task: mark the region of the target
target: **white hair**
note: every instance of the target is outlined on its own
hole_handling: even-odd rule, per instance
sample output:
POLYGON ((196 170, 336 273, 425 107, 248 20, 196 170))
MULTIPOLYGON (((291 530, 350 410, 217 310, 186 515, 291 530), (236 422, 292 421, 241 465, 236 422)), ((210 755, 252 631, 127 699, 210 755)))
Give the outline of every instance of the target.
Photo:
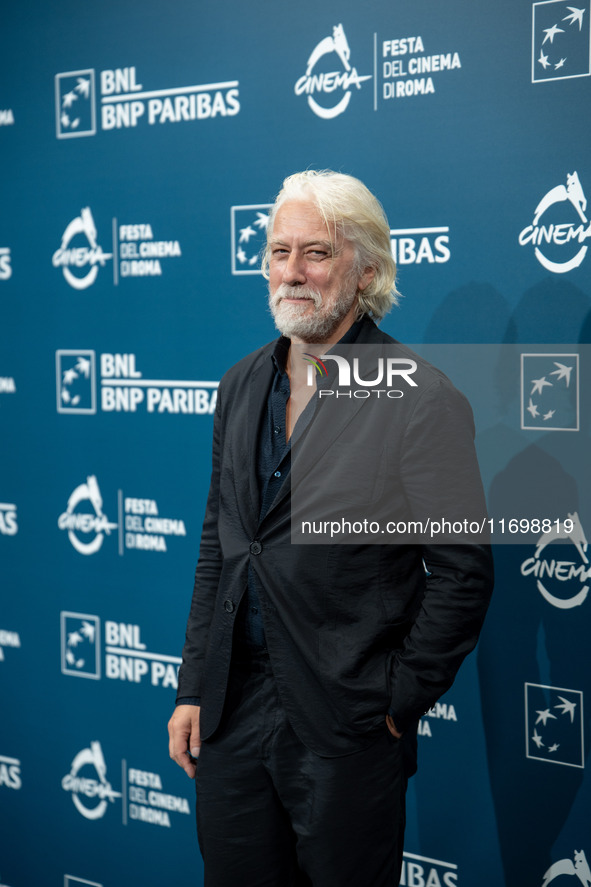
POLYGON ((361 274, 370 266, 374 271, 374 276, 368 285, 358 296, 359 309, 358 316, 367 313, 379 321, 398 301, 399 294, 395 286, 396 266, 392 255, 389 224, 381 204, 361 181, 351 176, 327 170, 309 170, 286 177, 270 213, 267 234, 267 242, 262 261, 262 272, 267 280, 269 276, 270 243, 277 211, 286 201, 295 200, 312 202, 321 214, 328 228, 332 225, 335 231, 354 245, 356 258, 355 272, 361 274))

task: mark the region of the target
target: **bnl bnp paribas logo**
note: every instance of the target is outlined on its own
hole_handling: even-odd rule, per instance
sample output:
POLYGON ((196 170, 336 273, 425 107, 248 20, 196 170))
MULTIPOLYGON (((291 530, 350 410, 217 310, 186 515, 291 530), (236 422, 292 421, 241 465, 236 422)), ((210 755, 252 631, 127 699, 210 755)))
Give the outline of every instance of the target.
POLYGON ((526 758, 577 768, 584 768, 584 726, 583 693, 577 690, 530 683, 525 683, 525 724, 526 758))
POLYGON ((61 632, 61 670, 64 675, 100 681, 102 673, 108 679, 127 682, 134 684, 149 683, 153 686, 178 688, 178 669, 182 661, 180 657, 156 652, 142 641, 142 629, 140 625, 105 619, 102 626, 102 636, 104 644, 104 657, 101 657, 101 619, 97 615, 64 611, 60 613, 61 632))
POLYGON ((521 353, 521 430, 564 431, 578 431, 580 427, 580 416, 579 353, 521 353))
POLYGON ((575 3, 571 0, 544 0, 532 4, 532 83, 586 76, 591 73, 591 57, 590 0, 579 0, 575 3))
MULTIPOLYGON (((98 363, 100 370, 100 394, 99 403, 101 412, 118 412, 133 413, 141 411, 151 414, 181 414, 207 416, 213 413, 216 407, 218 382, 191 380, 143 378, 136 355, 132 353, 103 353, 99 355, 98 363)), ((97 413, 97 359, 95 351, 88 349, 59 349, 56 353, 56 384, 57 412, 80 415, 92 415, 97 413)))
POLYGON ((100 71, 99 77, 100 87, 100 114, 97 113, 95 69, 87 69, 60 73, 55 76, 56 135, 58 139, 96 135, 98 115, 102 131, 134 127, 143 122, 149 125, 194 121, 237 115, 240 110, 238 81, 234 80, 178 87, 145 90, 138 78, 135 66, 100 71))

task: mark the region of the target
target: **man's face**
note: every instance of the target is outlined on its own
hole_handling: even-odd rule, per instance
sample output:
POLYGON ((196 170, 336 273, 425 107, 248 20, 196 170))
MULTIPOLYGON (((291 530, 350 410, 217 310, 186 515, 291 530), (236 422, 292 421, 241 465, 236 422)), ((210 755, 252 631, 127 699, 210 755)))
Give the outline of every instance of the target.
POLYGON ((270 244, 269 277, 270 306, 277 328, 287 337, 309 343, 325 343, 338 340, 346 331, 354 320, 357 306, 357 293, 365 288, 373 277, 373 269, 367 269, 361 274, 355 271, 355 252, 353 244, 339 236, 327 226, 317 208, 310 201, 293 201, 285 202, 277 212, 270 244))

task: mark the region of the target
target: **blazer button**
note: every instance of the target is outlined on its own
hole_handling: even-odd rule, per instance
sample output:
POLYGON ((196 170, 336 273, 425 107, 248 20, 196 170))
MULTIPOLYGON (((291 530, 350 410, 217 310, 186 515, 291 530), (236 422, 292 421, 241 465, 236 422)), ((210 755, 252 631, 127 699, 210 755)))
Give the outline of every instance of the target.
POLYGON ((231 613, 234 611, 235 607, 234 602, 228 599, 224 601, 224 608, 226 612, 231 613))
POLYGON ((251 554, 255 555, 259 555, 262 551, 262 546, 260 542, 256 540, 252 542, 250 546, 250 550, 251 554))

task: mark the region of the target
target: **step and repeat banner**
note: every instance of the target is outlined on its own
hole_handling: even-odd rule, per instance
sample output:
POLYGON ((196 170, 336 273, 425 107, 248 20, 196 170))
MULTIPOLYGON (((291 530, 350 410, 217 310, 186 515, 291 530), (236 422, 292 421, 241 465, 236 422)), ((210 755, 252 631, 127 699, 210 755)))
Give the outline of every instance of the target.
POLYGON ((0 228, 0 884, 4 887, 157 887, 172 883, 202 884, 203 871, 195 837, 193 785, 168 757, 166 723, 172 710, 210 471, 211 436, 218 381, 229 365, 275 336, 259 266, 270 206, 285 176, 305 168, 331 168, 357 176, 380 198, 388 215, 403 300, 383 322, 383 329, 426 354, 469 396, 475 412, 479 453, 494 527, 497 588, 478 651, 466 662, 453 688, 419 724, 419 773, 410 783, 403 883, 407 887, 571 887, 591 883, 591 782, 587 774, 591 693, 588 647, 590 628, 589 368, 591 243, 590 0, 382 0, 294 4, 133 0, 82 5, 66 0, 58 4, 8 2, 3 10, 0 64, 0 143, 2 179, 0 228))

